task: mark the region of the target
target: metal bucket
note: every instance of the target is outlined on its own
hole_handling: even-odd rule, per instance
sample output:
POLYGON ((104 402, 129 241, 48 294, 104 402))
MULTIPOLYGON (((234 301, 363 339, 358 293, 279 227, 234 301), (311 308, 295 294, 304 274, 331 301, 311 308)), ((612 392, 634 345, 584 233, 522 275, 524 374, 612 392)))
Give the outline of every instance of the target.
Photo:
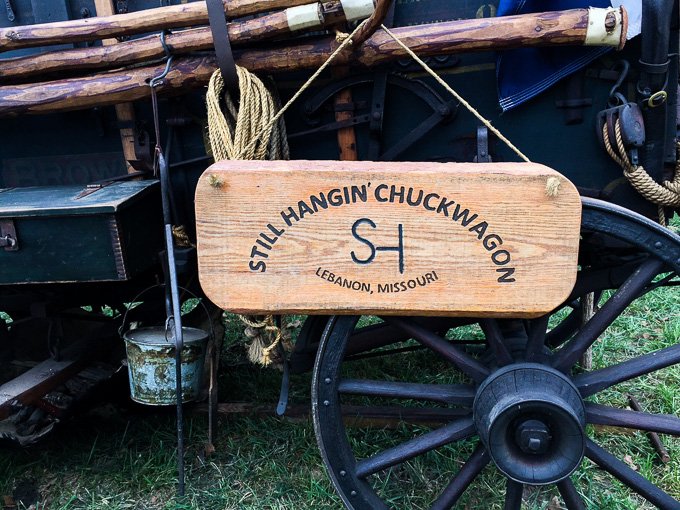
MULTIPOLYGON (((166 331, 164 327, 145 327, 127 331, 123 336, 126 344, 131 397, 134 401, 149 405, 170 405, 176 403, 176 386, 175 347, 174 342, 166 340, 166 331)), ((184 341, 181 356, 182 400, 186 402, 196 400, 200 391, 208 334, 203 330, 187 327, 182 327, 184 341)))

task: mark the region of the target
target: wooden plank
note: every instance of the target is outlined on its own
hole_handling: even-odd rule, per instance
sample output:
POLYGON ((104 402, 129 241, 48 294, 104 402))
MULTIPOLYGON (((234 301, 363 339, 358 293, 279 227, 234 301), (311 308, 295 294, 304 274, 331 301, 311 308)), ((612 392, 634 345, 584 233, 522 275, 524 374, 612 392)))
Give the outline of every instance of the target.
MULTIPOLYGON (((131 125, 135 123, 135 111, 132 103, 121 103, 115 105, 116 116, 119 123, 121 123, 120 134, 124 158, 126 162, 127 173, 133 173, 135 170, 130 163, 130 161, 136 161, 138 157, 135 152, 135 130, 131 127, 125 127, 126 124, 131 125)), ((117 13, 114 7, 113 0, 94 0, 97 16, 111 16, 117 13)), ((119 42, 115 39, 104 39, 102 43, 104 47, 113 45, 119 42)))
POLYGON ((522 163, 465 164, 416 162, 395 163, 332 161, 234 161, 216 163, 203 174, 196 190, 196 209, 200 281, 208 297, 222 308, 241 313, 353 313, 376 314, 533 317, 548 312, 566 300, 576 279, 581 205, 577 190, 565 177, 542 165, 522 163))

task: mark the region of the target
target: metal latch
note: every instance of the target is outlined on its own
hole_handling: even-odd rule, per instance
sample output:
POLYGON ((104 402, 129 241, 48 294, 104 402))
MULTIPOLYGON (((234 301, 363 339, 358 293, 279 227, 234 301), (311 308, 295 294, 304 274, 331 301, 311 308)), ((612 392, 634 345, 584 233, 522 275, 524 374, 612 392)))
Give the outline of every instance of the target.
POLYGON ((9 219, 0 219, 0 248, 4 248, 5 251, 19 251, 19 245, 13 220, 9 219))

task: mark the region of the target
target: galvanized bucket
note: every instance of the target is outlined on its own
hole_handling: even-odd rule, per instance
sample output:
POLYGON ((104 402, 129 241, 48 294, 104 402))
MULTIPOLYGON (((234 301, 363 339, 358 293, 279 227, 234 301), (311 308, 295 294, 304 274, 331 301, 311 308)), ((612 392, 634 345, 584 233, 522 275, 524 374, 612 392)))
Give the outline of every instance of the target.
MULTIPOLYGON (((127 331, 123 336, 126 345, 131 396, 134 401, 148 405, 170 405, 176 403, 176 387, 175 346, 173 341, 166 338, 166 329, 162 327, 145 327, 127 331)), ((183 327, 183 346, 181 358, 182 402, 195 401, 199 395, 208 335, 205 331, 195 328, 183 327)))

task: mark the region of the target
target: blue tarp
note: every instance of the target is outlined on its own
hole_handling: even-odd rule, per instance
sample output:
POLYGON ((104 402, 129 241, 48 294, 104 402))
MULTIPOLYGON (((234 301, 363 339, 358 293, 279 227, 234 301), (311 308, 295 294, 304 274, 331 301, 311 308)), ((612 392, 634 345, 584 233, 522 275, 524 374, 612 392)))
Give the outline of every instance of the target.
MULTIPOLYGON (((560 47, 558 48, 522 48, 501 53, 497 62, 497 75, 500 106, 505 112, 536 96, 563 78, 582 68, 612 49, 605 47, 560 47)), ((611 6, 610 0, 500 0, 497 16, 501 16, 579 8, 596 7, 606 8, 611 6)))

